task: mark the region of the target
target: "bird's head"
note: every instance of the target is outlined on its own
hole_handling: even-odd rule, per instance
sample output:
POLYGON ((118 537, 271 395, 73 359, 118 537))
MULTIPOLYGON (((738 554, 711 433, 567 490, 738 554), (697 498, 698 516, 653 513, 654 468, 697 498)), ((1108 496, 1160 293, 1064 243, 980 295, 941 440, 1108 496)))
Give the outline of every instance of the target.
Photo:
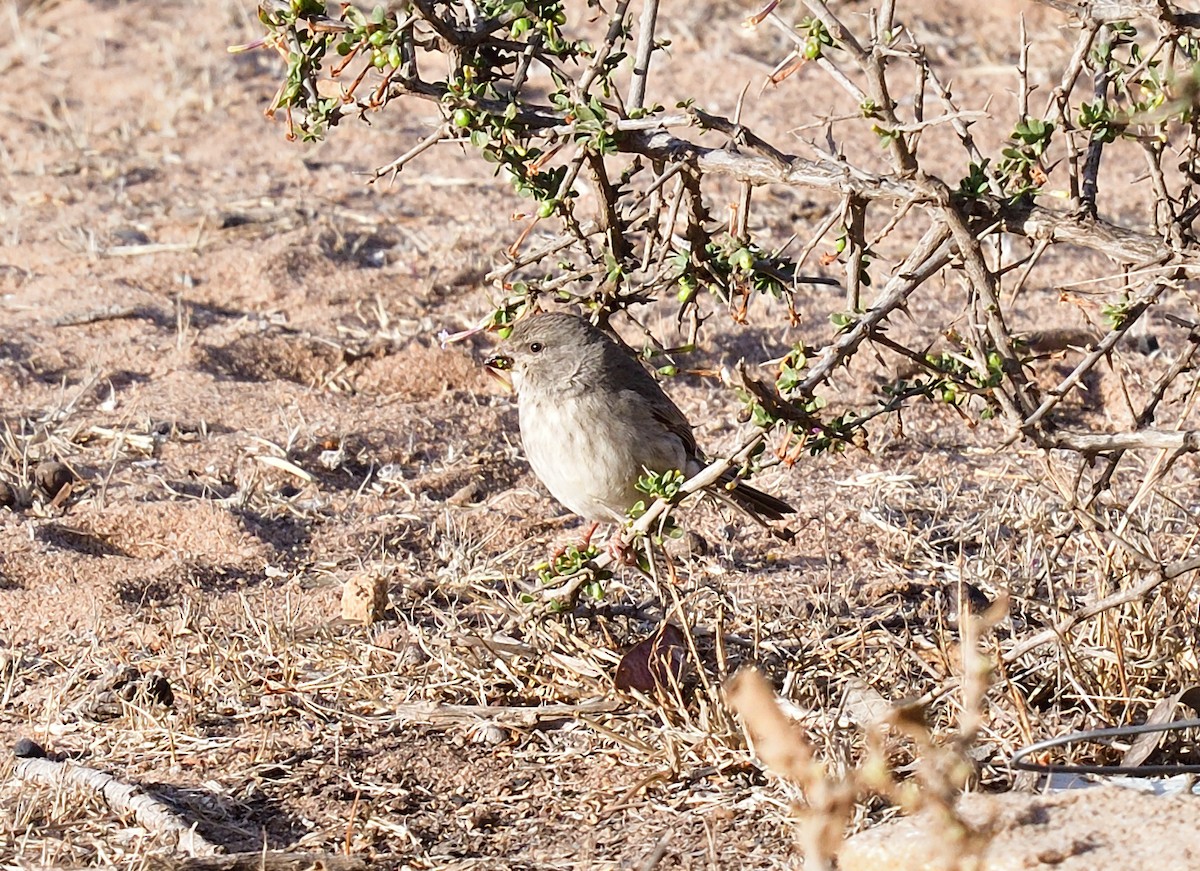
POLYGON ((565 313, 539 313, 525 316, 515 323, 511 333, 499 352, 485 360, 489 372, 507 382, 518 395, 524 385, 532 385, 548 390, 571 381, 587 360, 602 357, 605 345, 612 341, 584 318, 565 313))

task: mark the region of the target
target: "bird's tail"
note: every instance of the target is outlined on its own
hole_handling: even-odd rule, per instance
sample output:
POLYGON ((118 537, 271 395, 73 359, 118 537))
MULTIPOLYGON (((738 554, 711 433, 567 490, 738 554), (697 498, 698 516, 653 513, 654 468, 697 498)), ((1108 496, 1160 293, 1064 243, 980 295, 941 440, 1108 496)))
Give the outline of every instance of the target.
POLYGON ((717 486, 713 488, 715 492, 744 510, 758 520, 781 520, 786 515, 795 513, 795 509, 784 501, 738 480, 733 473, 729 472, 721 478, 717 486))

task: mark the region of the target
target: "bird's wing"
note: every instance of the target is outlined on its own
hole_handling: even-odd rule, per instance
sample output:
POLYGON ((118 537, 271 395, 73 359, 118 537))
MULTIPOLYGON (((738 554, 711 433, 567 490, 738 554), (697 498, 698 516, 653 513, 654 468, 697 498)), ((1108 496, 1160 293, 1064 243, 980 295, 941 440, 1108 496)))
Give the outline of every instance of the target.
POLYGON ((690 424, 682 412, 666 394, 661 393, 662 402, 653 404, 650 409, 652 416, 666 427, 668 431, 677 436, 683 444, 688 459, 699 458, 698 447, 690 424))
POLYGON ((625 389, 635 398, 635 404, 672 434, 678 438, 688 459, 700 457, 696 441, 689 422, 684 414, 663 390, 659 383, 635 357, 613 344, 606 362, 616 381, 625 385, 625 389))

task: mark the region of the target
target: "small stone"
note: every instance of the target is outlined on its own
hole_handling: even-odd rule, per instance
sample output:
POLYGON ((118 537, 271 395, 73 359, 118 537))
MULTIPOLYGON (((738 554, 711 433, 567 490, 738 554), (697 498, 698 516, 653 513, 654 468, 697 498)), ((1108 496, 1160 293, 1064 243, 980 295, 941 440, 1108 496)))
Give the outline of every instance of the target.
POLYGON ((668 539, 665 544, 668 553, 673 557, 680 559, 699 559, 708 555, 710 551, 709 544, 703 537, 694 531, 688 530, 681 537, 668 539))
POLYGON ((495 723, 486 723, 475 730, 472 735, 472 742, 476 744, 482 744, 492 746, 497 746, 507 741, 509 737, 508 731, 495 723))
POLYGON ((481 494, 482 488, 479 481, 475 480, 470 482, 459 489, 445 500, 450 504, 457 506, 465 506, 477 502, 481 494))
POLYGON ((347 580, 343 588, 342 601, 342 617, 346 620, 369 624, 381 619, 388 605, 388 586, 386 578, 378 575, 358 575, 347 580))
POLYGON ((708 555, 710 550, 707 541, 699 534, 689 529, 685 535, 685 541, 687 545, 687 552, 692 556, 699 557, 708 555))
POLYGON ((688 664, 686 640, 682 630, 672 623, 664 623, 659 629, 632 647, 621 659, 616 670, 614 682, 617 689, 625 692, 635 690, 649 694, 659 691, 669 691, 679 686, 685 677, 688 664))
POLYGON ((123 246, 137 246, 150 244, 152 239, 144 232, 134 227, 127 227, 115 230, 112 234, 114 242, 118 245, 123 246))
POLYGON ((321 451, 318 456, 318 464, 328 471, 335 471, 344 464, 346 457, 345 451, 340 447, 335 449, 321 451))
POLYGON ((405 480, 404 469, 402 465, 394 463, 389 463, 382 466, 376 471, 376 479, 385 484, 401 482, 405 480))
POLYGON ((45 461, 40 463, 35 467, 33 475, 34 480, 39 489, 47 496, 53 499, 59 495, 64 488, 69 486, 75 482, 77 476, 65 465, 56 461, 45 461))
POLYGON ((14 744, 13 751, 14 756, 18 758, 45 758, 47 754, 44 748, 36 742, 28 738, 21 738, 14 744))

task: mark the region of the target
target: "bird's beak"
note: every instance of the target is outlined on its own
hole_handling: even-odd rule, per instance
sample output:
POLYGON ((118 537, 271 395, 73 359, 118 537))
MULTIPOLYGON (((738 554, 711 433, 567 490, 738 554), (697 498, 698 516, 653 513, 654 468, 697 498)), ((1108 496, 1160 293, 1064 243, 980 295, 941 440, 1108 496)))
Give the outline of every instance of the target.
POLYGON ((495 354, 484 361, 488 374, 500 381, 509 391, 513 390, 512 378, 510 374, 513 364, 512 358, 502 354, 495 354))

